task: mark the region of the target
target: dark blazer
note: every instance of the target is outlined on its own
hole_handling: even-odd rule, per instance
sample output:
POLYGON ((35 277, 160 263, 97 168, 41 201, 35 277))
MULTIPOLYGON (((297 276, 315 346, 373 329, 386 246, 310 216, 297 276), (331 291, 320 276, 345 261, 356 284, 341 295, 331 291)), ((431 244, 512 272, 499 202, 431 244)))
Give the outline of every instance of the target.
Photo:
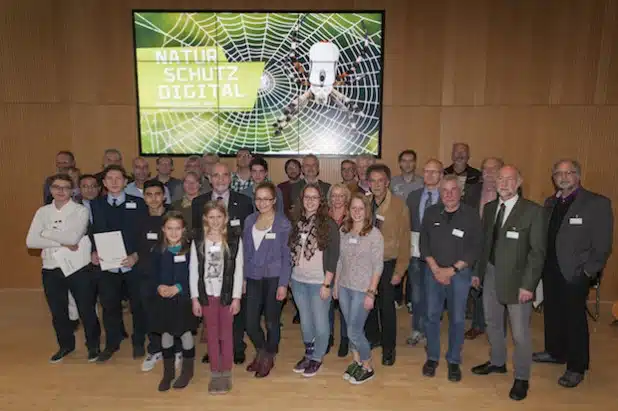
MULTIPOLYGON (((466 186, 475 184, 479 183, 482 179, 482 175, 481 171, 468 165, 467 166, 465 171, 466 173, 466 186)), ((454 164, 452 164, 443 171, 445 175, 451 174, 455 174, 454 164)))
MULTIPOLYGON (((289 189, 289 202, 291 209, 295 206, 300 205, 300 196, 303 189, 307 184, 304 178, 293 184, 292 183, 289 189)), ((328 192, 331 186, 330 184, 321 180, 318 180, 318 185, 320 188, 321 194, 325 199, 328 194, 328 192)), ((289 215, 289 210, 285 213, 289 215)))
MULTIPOLYGON (((236 236, 242 235, 245 220, 254 210, 251 200, 246 196, 231 190, 230 189, 228 208, 227 208, 229 220, 228 227, 228 231, 233 231, 236 236), (240 225, 232 225, 233 220, 239 220, 240 225)), ((197 197, 192 200, 192 221, 194 238, 200 238, 203 230, 202 217, 205 204, 212 199, 212 190, 197 197)))
MULTIPOLYGON (((500 230, 496 244, 495 257, 496 293, 501 304, 518 304, 519 288, 534 292, 541 277, 545 259, 547 240, 547 227, 545 215, 542 207, 538 204, 523 198, 520 196, 500 230), (517 239, 507 237, 507 232, 511 232, 510 236, 517 235, 517 239)), ((482 280, 485 274, 492 246, 493 232, 499 201, 495 200, 485 205, 482 222, 484 235, 484 244, 481 257, 475 267, 473 275, 478 277, 482 280)))
POLYGON ((189 270, 191 253, 187 251, 184 255, 184 261, 176 262, 174 254, 167 250, 161 250, 159 246, 152 250, 151 257, 154 277, 149 283, 146 292, 150 295, 156 295, 158 286, 161 285, 170 285, 180 284, 182 289, 178 294, 178 298, 185 300, 190 298, 189 270))
MULTIPOLYGON (((558 232, 556 239, 556 253, 561 272, 567 280, 571 280, 585 271, 589 276, 596 276, 602 271, 612 250, 613 234, 613 215, 611 201, 603 196, 589 191, 580 187, 575 198, 568 210, 558 232), (572 219, 581 219, 581 224, 572 224, 572 219)), ((545 200, 545 207, 548 222, 559 198, 554 195, 545 200)))
MULTIPOLYGON (((410 231, 421 232, 422 223, 420 220, 419 210, 421 198, 424 190, 424 187, 417 190, 412 191, 408 196, 406 200, 406 204, 408 208, 410 215, 410 231)), ((440 197, 436 204, 442 204, 440 197)))

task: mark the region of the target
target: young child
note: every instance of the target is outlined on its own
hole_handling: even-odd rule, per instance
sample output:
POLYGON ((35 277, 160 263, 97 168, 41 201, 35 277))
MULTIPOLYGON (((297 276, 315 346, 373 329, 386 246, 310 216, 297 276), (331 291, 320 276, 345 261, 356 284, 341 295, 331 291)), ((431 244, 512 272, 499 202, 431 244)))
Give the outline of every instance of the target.
POLYGON ((210 357, 211 379, 208 389, 210 394, 224 394, 230 391, 232 386, 231 373, 233 362, 233 326, 234 316, 240 311, 243 283, 243 256, 242 243, 239 233, 233 230, 228 230, 228 213, 221 201, 210 201, 204 205, 203 228, 191 246, 190 283, 193 312, 195 316, 204 316, 207 333, 207 340, 210 357))
POLYGON ((182 371, 178 379, 174 382, 173 387, 177 389, 185 388, 193 377, 195 352, 194 343, 192 332, 197 328, 197 318, 192 314, 191 300, 189 294, 189 279, 190 251, 189 231, 181 212, 171 211, 164 215, 160 245, 153 250, 152 261, 153 274, 157 285, 156 294, 151 308, 148 313, 151 317, 150 322, 154 332, 162 334, 161 344, 163 353, 164 371, 163 377, 158 387, 159 391, 168 391, 175 377, 174 352, 174 337, 180 337, 182 343, 183 353, 182 371))

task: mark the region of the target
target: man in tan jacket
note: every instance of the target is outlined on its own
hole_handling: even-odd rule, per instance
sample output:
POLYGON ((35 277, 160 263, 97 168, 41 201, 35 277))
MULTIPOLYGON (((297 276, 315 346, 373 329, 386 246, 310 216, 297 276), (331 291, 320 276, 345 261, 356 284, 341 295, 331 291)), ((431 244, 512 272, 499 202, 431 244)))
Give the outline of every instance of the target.
POLYGON ((385 164, 374 164, 367 169, 367 178, 371 191, 368 195, 372 196, 374 225, 380 229, 384 239, 384 267, 379 284, 376 306, 369 315, 365 328, 366 334, 372 346, 381 345, 383 350, 382 361, 383 365, 391 366, 395 363, 396 355, 395 350, 397 325, 395 303, 395 286, 400 283, 410 261, 410 252, 409 211, 404 201, 390 192, 389 188, 391 177, 391 171, 385 164))

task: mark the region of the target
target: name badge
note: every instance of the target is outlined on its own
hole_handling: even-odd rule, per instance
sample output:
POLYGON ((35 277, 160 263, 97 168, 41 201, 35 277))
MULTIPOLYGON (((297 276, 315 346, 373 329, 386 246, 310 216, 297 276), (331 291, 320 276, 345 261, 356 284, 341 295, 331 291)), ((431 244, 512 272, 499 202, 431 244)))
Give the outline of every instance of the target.
POLYGON ((457 229, 453 229, 452 231, 452 235, 457 237, 459 238, 463 238, 464 236, 464 231, 457 229))
POLYGON ((266 233, 265 238, 266 239, 270 240, 275 239, 276 239, 276 233, 266 233))
POLYGON ((439 222, 435 222, 434 221, 433 226, 436 227, 440 226, 440 223, 439 222))
POLYGON ((240 226, 240 221, 239 219, 235 219, 230 221, 230 225, 233 227, 240 226))
POLYGON ((358 244, 358 240, 357 238, 353 238, 353 237, 349 239, 349 243, 352 244, 358 244))
POLYGON ((216 252, 220 252, 221 250, 221 246, 219 245, 214 245, 210 247, 209 246, 209 251, 212 253, 216 252))
POLYGON ((519 237, 519 232, 513 231, 507 231, 506 234, 506 238, 511 239, 518 239, 519 237))
POLYGON ((385 222, 385 217, 381 215, 377 214, 376 215, 376 219, 383 222, 384 220, 385 222))
POLYGON ((186 262, 186 255, 182 254, 184 255, 175 255, 174 258, 174 263, 177 263, 186 262))
POLYGON ((148 232, 146 235, 146 239, 149 240, 158 240, 158 233, 154 232, 148 232))
POLYGON ((570 218, 569 220, 569 224, 572 225, 582 225, 583 223, 583 219, 581 218, 570 218))
POLYGON ((125 208, 128 209, 135 209, 137 208, 137 204, 134 202, 126 202, 125 204, 125 208))
POLYGON ((365 196, 371 196, 372 194, 372 192, 371 191, 367 191, 366 193, 365 191, 365 196))
POLYGON ((307 239, 308 235, 307 233, 301 233, 301 239, 304 243, 307 239))

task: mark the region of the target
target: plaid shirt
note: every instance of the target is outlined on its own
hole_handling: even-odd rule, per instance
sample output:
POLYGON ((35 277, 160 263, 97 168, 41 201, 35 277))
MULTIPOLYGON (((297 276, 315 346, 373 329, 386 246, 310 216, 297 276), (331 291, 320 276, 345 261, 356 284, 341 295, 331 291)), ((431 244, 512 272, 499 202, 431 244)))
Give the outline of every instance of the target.
MULTIPOLYGON (((253 181, 250 179, 246 181, 242 180, 238 175, 236 172, 232 172, 231 179, 230 189, 233 191, 238 192, 240 193, 248 188, 253 186, 253 181)), ((271 181, 268 177, 264 180, 269 182, 271 181)))

